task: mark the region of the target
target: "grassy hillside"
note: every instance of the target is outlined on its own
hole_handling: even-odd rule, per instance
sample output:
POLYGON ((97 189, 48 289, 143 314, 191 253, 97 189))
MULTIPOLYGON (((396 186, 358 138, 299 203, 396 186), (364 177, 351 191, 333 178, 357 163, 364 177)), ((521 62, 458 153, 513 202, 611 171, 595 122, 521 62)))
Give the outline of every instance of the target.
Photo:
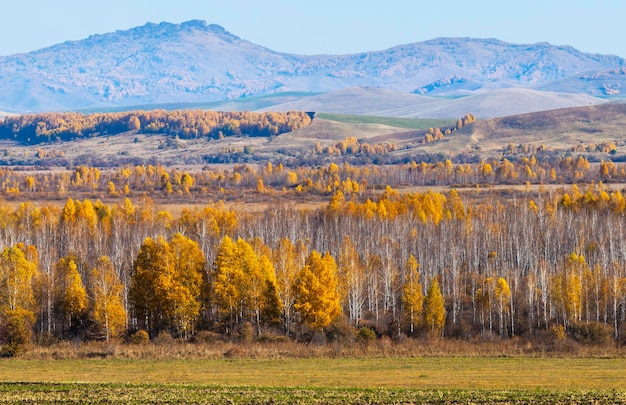
POLYGON ((48 166, 87 165, 148 164, 160 163, 168 165, 187 164, 277 162, 294 165, 315 165, 346 161, 355 164, 373 162, 390 163, 425 159, 430 160, 453 159, 474 161, 491 157, 499 158, 513 153, 536 154, 539 149, 556 157, 583 153, 596 160, 626 160, 626 103, 606 103, 592 106, 552 110, 478 121, 457 131, 444 134, 442 138, 425 143, 425 134, 429 128, 440 128, 442 132, 456 123, 456 120, 396 118, 365 115, 353 115, 317 113, 311 124, 298 130, 271 137, 229 136, 222 139, 199 138, 173 140, 173 134, 141 134, 134 131, 102 137, 85 137, 76 140, 44 143, 32 146, 20 145, 9 138, 0 145, 0 163, 8 165, 37 165, 48 166), (398 147, 394 150, 378 155, 351 155, 314 153, 318 145, 325 149, 350 138, 372 145, 392 143, 398 147), (611 151, 599 150, 603 145, 610 145, 611 151))
POLYGON ((327 120, 348 124, 378 124, 393 127, 418 130, 421 129, 426 129, 433 127, 441 127, 450 126, 455 124, 455 120, 447 119, 433 119, 401 118, 387 117, 354 115, 322 113, 317 113, 316 117, 327 120))
POLYGON ((591 106, 553 110, 487 120, 480 120, 464 132, 469 138, 471 145, 479 146, 483 150, 494 150, 505 147, 509 144, 542 144, 550 148, 566 151, 581 145, 597 145, 604 142, 613 142, 617 145, 616 155, 621 155, 625 153, 624 143, 626 139, 626 103, 610 103, 591 106))

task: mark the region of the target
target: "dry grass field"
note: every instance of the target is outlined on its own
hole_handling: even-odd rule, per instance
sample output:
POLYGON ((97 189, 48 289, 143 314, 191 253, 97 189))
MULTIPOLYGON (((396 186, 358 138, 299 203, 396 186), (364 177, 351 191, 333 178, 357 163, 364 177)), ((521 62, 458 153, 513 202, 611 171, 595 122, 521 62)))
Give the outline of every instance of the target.
POLYGON ((463 154, 471 154, 481 158, 500 157, 505 148, 510 144, 544 145, 551 150, 563 153, 571 152, 574 146, 612 142, 617 145, 616 156, 626 156, 626 103, 606 103, 590 106, 546 111, 493 119, 480 119, 474 124, 448 135, 442 140, 429 143, 422 143, 424 133, 429 127, 454 125, 455 120, 406 119, 328 114, 320 114, 308 127, 271 138, 257 137, 229 137, 219 140, 193 139, 172 141, 163 135, 147 135, 128 132, 113 136, 97 137, 75 141, 34 146, 26 146, 7 141, 0 142, 0 152, 17 159, 35 162, 34 157, 39 149, 57 152, 62 151, 67 161, 82 164, 92 161, 107 162, 137 160, 161 163, 176 166, 202 164, 204 156, 243 154, 244 149, 250 152, 249 158, 259 161, 270 160, 275 162, 311 156, 317 142, 324 146, 333 145, 351 136, 371 144, 391 142, 397 144, 398 149, 388 156, 393 159, 401 159, 405 156, 429 154, 450 157, 463 154))
POLYGON ((359 388, 480 389, 498 390, 515 389, 571 390, 576 389, 592 390, 623 389, 626 385, 626 375, 622 372, 626 367, 626 359, 570 358, 480 358, 445 357, 409 358, 364 358, 249 359, 185 360, 132 359, 80 360, 9 360, 0 362, 0 381, 63 383, 73 382, 92 383, 175 384, 236 386, 359 388))

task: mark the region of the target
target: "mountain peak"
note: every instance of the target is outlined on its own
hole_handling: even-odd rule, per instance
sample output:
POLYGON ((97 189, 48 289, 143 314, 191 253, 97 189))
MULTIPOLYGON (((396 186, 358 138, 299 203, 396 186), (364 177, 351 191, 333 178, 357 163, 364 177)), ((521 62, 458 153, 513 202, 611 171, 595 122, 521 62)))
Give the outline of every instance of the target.
POLYGON ((234 40, 239 40, 240 38, 230 33, 222 26, 215 24, 207 24, 207 21, 196 19, 194 20, 189 20, 178 24, 174 23, 166 22, 157 23, 149 22, 142 26, 135 27, 128 30, 119 30, 114 33, 121 35, 129 34, 140 35, 162 35, 175 34, 185 32, 191 32, 195 31, 212 33, 218 36, 227 37, 234 40))

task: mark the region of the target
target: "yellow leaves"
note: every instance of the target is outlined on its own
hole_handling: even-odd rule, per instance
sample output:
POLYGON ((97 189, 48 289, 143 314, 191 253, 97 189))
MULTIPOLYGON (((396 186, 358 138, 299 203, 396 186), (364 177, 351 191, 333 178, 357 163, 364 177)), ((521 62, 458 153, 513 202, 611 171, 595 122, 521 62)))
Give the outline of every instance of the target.
POLYGON ((424 322, 433 337, 441 336, 445 322, 446 313, 444 299, 439 287, 438 279, 433 279, 427 293, 424 303, 424 322))
POLYGON ((338 190, 333 196, 330 201, 328 205, 328 210, 332 212, 337 212, 342 205, 345 201, 344 194, 340 191, 338 190))
POLYGON ((87 293, 77 266, 76 259, 70 256, 60 259, 57 263, 56 268, 56 280, 55 284, 57 288, 56 297, 57 295, 57 304, 59 308, 65 316, 71 328, 73 320, 81 316, 86 311, 88 302, 87 293))
POLYGON ((140 249, 134 264, 135 274, 132 281, 130 292, 131 299, 134 303, 139 319, 148 318, 148 328, 151 333, 166 329, 170 327, 175 327, 179 335, 187 335, 193 324, 194 319, 199 315, 201 286, 204 269, 204 256, 197 243, 192 241, 180 234, 174 234, 169 243, 160 237, 155 241, 149 237, 145 240, 140 249))
POLYGON ((341 314, 340 298, 337 289, 337 265, 333 257, 328 252, 322 257, 318 252, 312 251, 306 261, 305 265, 299 273, 295 286, 296 300, 294 306, 306 324, 313 329, 322 329, 326 327, 341 314))
POLYGON ((266 189, 262 179, 260 176, 257 180, 256 187, 256 189, 257 193, 261 194, 265 193, 266 189))
POLYGON ((419 282, 419 274, 418 270, 419 266, 414 256, 411 254, 405 266, 405 280, 402 289, 402 294, 401 298, 405 314, 409 317, 410 329, 410 333, 414 334, 415 326, 422 314, 424 299, 422 290, 422 286, 419 282))
POLYGON ((506 308, 506 306, 511 298, 511 294, 509 286, 507 282, 503 277, 498 278, 494 288, 494 294, 495 298, 499 301, 502 308, 506 308))
MULTIPOLYGON (((213 275, 212 292, 213 300, 222 314, 231 317, 231 324, 239 316, 251 316, 255 314, 256 323, 260 321, 261 314, 267 314, 272 318, 277 318, 277 313, 280 309, 280 303, 277 293, 277 286, 276 275, 272 264, 266 254, 258 255, 249 243, 240 238, 234 243, 231 238, 226 235, 218 249, 213 275)), ((258 250, 265 250, 263 246, 258 250)))
POLYGON ((12 247, 5 247, 0 255, 0 313, 4 313, 7 311, 15 311, 19 310, 32 311, 33 299, 33 294, 32 281, 36 271, 35 263, 28 260, 23 245, 15 245, 12 247))
POLYGON ((96 322, 104 332, 105 338, 107 341, 112 337, 120 336, 126 328, 127 316, 122 300, 123 286, 111 262, 108 257, 104 256, 98 259, 96 266, 92 270, 90 274, 93 298, 93 317, 96 322))

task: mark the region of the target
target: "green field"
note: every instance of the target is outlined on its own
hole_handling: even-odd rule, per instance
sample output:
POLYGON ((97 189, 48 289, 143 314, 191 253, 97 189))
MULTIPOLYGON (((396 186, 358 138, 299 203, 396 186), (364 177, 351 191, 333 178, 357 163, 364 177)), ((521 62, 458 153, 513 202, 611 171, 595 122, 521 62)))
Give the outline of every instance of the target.
POLYGON ((515 403, 626 402, 626 359, 504 358, 392 358, 286 359, 154 360, 5 360, 0 362, 0 403, 268 403, 515 403))
POLYGON ((317 113, 316 117, 326 120, 349 124, 376 124, 409 129, 422 130, 426 130, 429 128, 454 126, 456 124, 456 120, 442 119, 422 119, 400 118, 373 116, 350 115, 323 113, 317 113))

